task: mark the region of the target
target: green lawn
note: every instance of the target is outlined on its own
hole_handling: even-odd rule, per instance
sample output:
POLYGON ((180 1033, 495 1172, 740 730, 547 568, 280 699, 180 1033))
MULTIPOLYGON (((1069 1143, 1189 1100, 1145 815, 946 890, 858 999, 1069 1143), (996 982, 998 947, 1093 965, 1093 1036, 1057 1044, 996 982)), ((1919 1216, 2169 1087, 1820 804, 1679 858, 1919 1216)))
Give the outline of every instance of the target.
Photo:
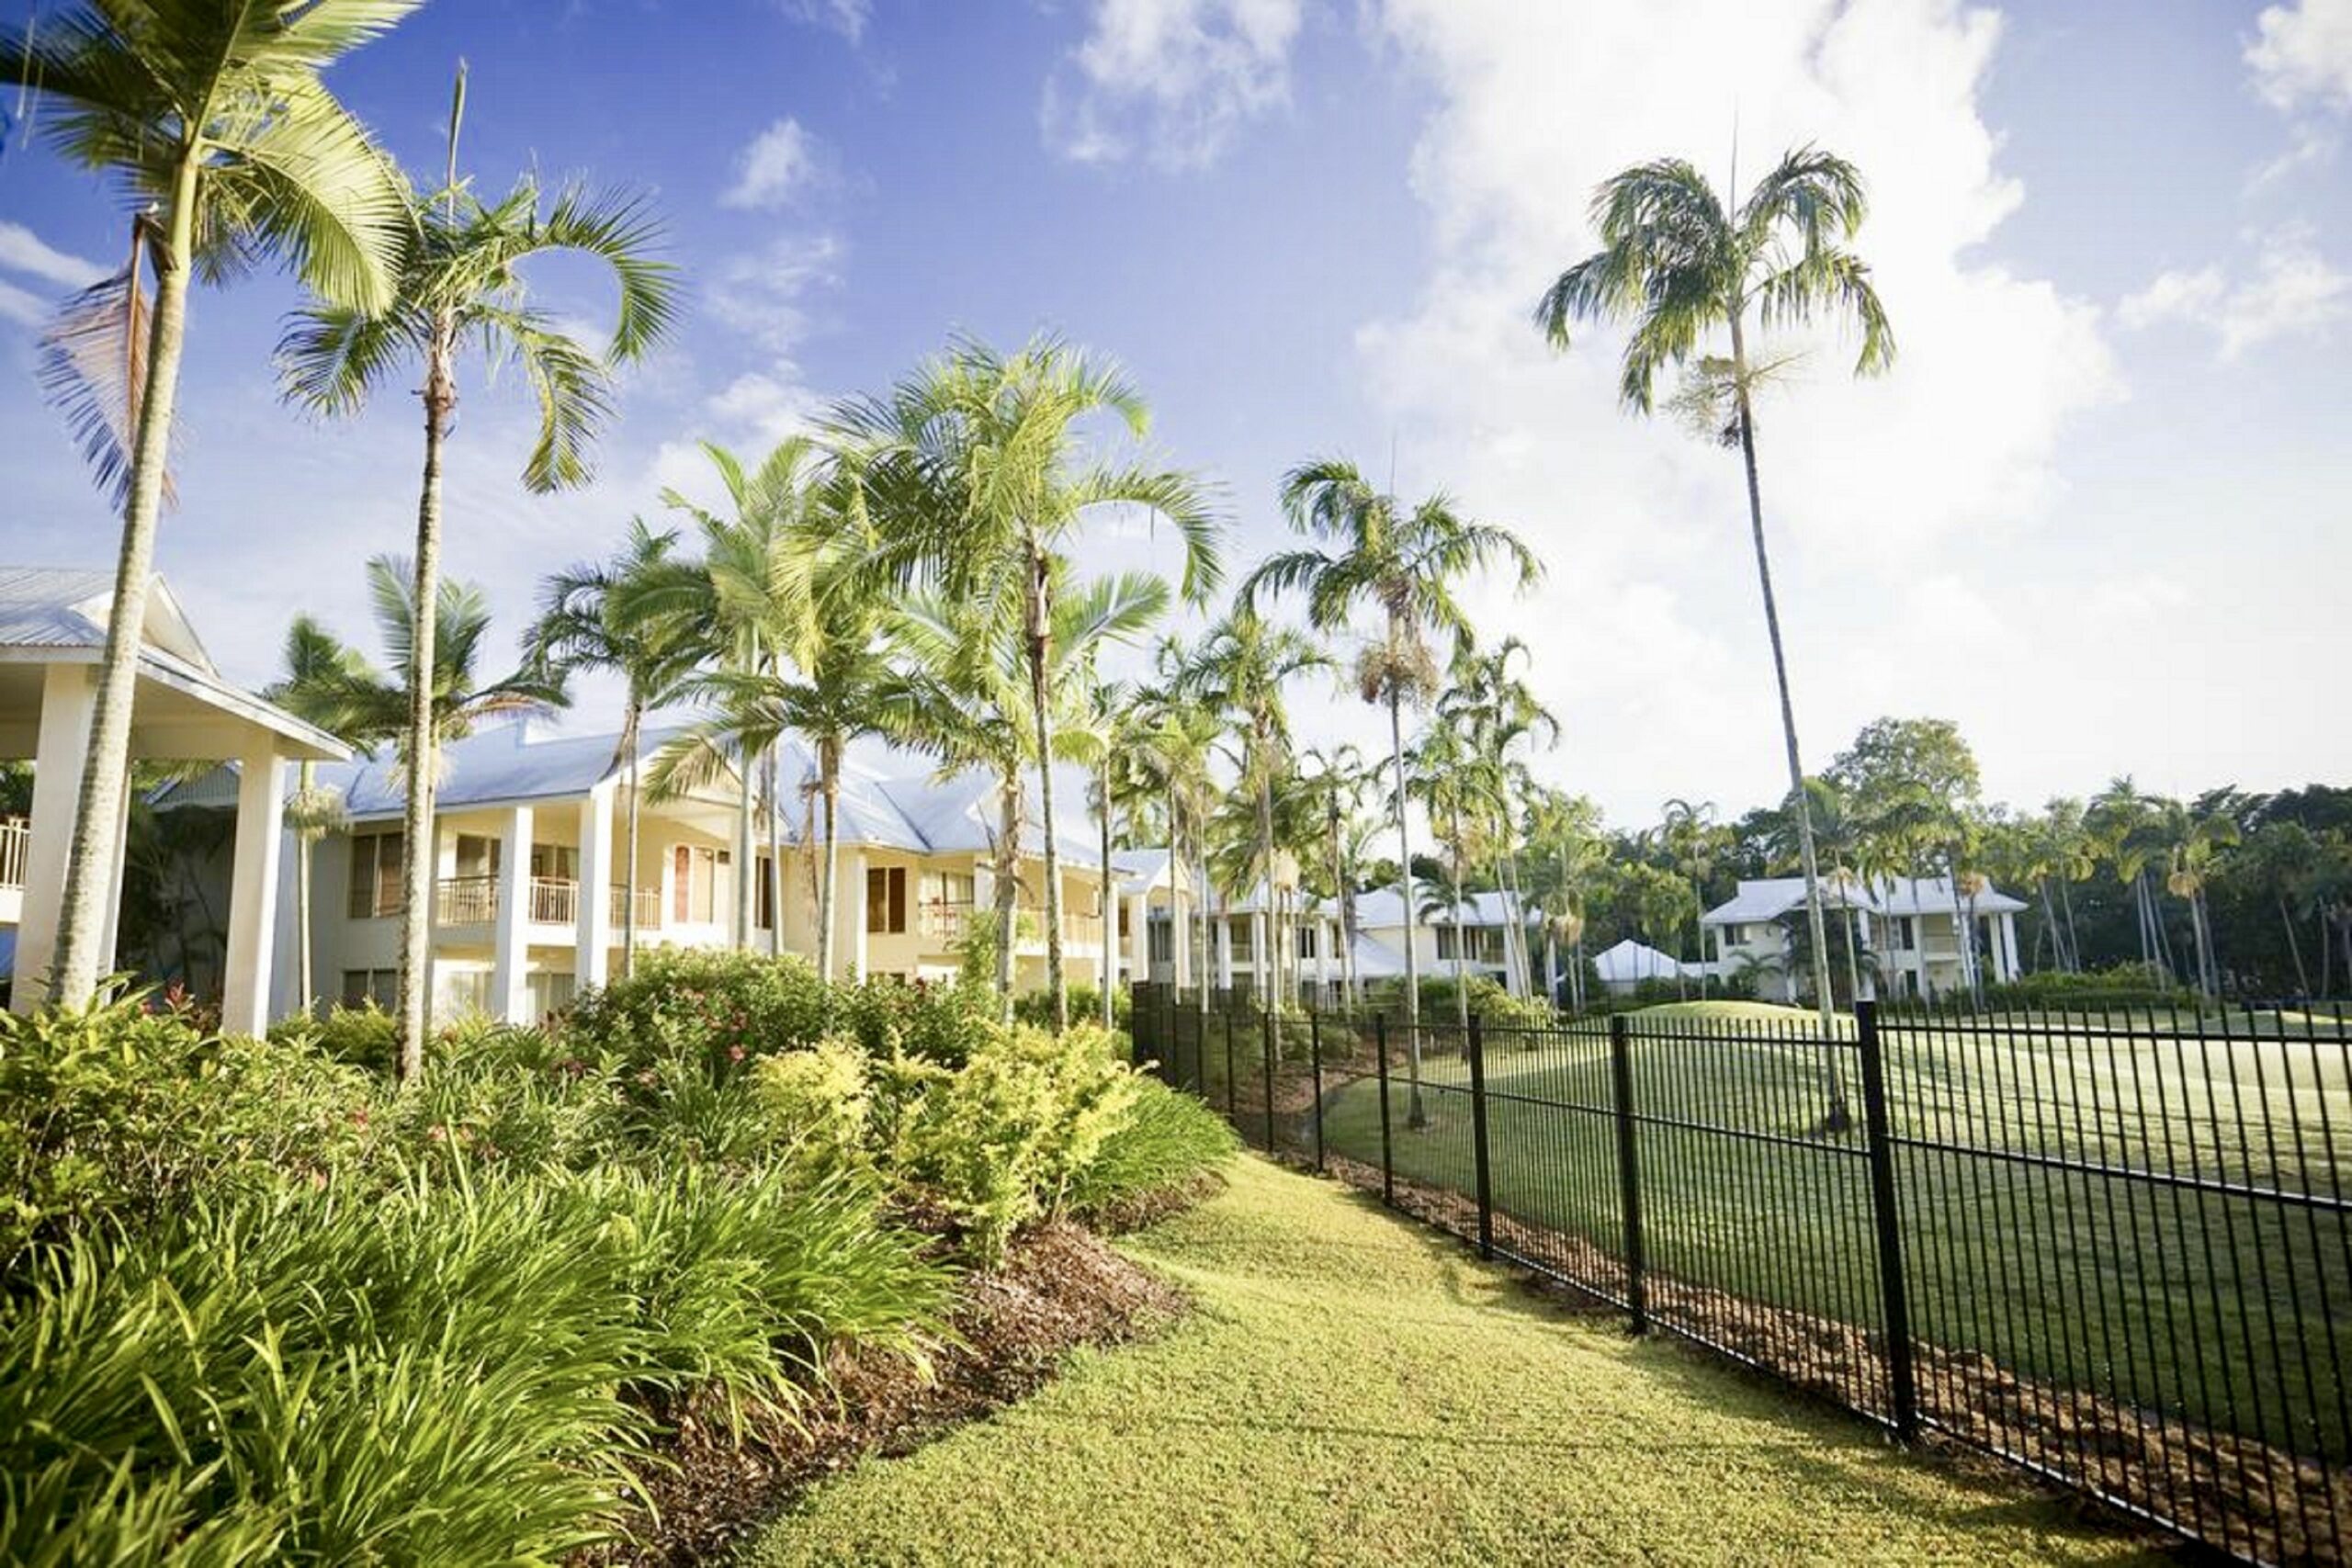
POLYGON ((1602 1318, 1569 1316, 1445 1241, 1333 1186, 1243 1158, 1226 1194, 1122 1245, 1196 1293, 1199 1312, 1152 1344, 1078 1357, 1064 1378, 1034 1398, 902 1460, 866 1462, 779 1519, 748 1556, 756 1564, 1752 1562, 2125 1562, 2141 1558, 2135 1543, 2086 1527, 2019 1484, 1903 1458, 1857 1424, 1713 1366, 1668 1341, 1631 1341, 1602 1318))
MULTIPOLYGON (((1982 1349, 2030 1375, 2172 1409, 2303 1452, 2346 1453, 2342 1372, 2352 1370, 2352 1317, 2323 1310, 2352 1300, 2352 1240, 2342 1214, 1976 1156, 1902 1148, 1896 1176, 1916 1333, 1947 1349, 1982 1349)), ((2120 1041, 1888 1029, 1891 1120, 1899 1135, 2107 1165, 2214 1175, 2259 1187, 2331 1193, 2352 1190, 2352 1102, 2341 1043, 2270 1040, 2200 1045, 2154 1032, 2120 1041)), ((1656 1010, 1643 1021, 1689 1037, 1634 1042, 1635 1104, 1645 1112, 1705 1127, 1644 1126, 1639 1138, 1645 1239, 1653 1269, 1776 1304, 1879 1326, 1871 1200, 1859 1137, 1817 1139, 1822 1052, 1792 1023, 1789 1040, 1711 1037, 1698 1007, 1656 1010), (1790 1140, 1774 1144, 1724 1136, 1724 1128, 1790 1140)), ((1532 1050, 1508 1035, 1488 1043, 1490 1184, 1499 1211, 1616 1251, 1622 1236, 1606 1034, 1549 1034, 1532 1050)), ((1392 1044, 1394 1146, 1399 1173, 1464 1193, 1475 1190, 1467 1071, 1453 1050, 1431 1050, 1424 1066, 1430 1125, 1407 1132, 1399 1055, 1392 1044)), ((1377 1165, 1380 1150, 1378 1087, 1367 1078, 1335 1091, 1325 1130, 1331 1150, 1377 1165)), ((1749 1037, 1769 1017, 1738 1021, 1749 1037)))

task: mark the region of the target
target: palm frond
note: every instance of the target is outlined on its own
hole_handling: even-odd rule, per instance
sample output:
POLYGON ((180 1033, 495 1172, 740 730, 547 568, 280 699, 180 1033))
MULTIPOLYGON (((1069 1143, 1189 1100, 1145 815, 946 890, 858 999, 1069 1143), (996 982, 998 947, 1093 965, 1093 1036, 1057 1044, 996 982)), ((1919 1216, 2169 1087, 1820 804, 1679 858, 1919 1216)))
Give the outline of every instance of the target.
MULTIPOLYGON (((152 312, 141 287, 141 260, 136 252, 124 268, 67 299, 41 333, 36 373, 44 399, 60 411, 97 485, 118 510, 127 502, 132 469, 132 453, 141 408, 147 390, 152 312)), ((175 493, 167 463, 164 482, 167 503, 175 493)))

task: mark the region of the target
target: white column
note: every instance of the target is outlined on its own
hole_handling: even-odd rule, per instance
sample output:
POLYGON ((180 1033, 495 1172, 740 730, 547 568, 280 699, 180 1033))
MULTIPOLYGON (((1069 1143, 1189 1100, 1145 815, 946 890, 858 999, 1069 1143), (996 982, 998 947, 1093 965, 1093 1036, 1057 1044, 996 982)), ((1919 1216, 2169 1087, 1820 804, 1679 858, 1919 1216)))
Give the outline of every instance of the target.
POLYGON ((222 1003, 223 1032, 259 1036, 269 1024, 272 965, 276 944, 279 869, 284 833, 285 761, 266 739, 242 759, 235 821, 222 1003))
POLYGON ((1233 984, 1232 922, 1229 913, 1221 913, 1213 920, 1212 931, 1217 963, 1217 985, 1220 989, 1230 992, 1233 984))
POLYGON ((518 806, 508 810, 501 852, 491 1010, 496 1017, 509 1023, 532 1023, 527 986, 527 930, 533 808, 518 806))
POLYGON ((576 991, 603 987, 606 983, 609 953, 615 937, 613 918, 615 784, 609 781, 594 787, 579 809, 578 894, 576 902, 577 946, 574 972, 576 991))
POLYGON ((1145 979, 1150 978, 1148 953, 1149 918, 1148 893, 1130 895, 1126 901, 1128 931, 1127 970, 1132 977, 1145 979))
POLYGON ((16 951, 12 1011, 26 1015, 48 999, 48 976, 52 966, 68 852, 77 806, 94 703, 90 665, 61 664, 48 667, 43 682, 24 890, 16 951))
POLYGON ((853 979, 859 984, 866 980, 868 970, 868 887, 866 858, 862 850, 849 856, 846 869, 853 896, 844 897, 836 892, 837 913, 847 913, 854 921, 844 947, 850 955, 853 979))
POLYGON ((2013 914, 2003 912, 1995 920, 1991 944, 1994 952, 1996 982, 2007 983, 2015 979, 2018 971, 2013 914))
POLYGON ((1171 861, 1171 870, 1169 908, 1171 939, 1171 964, 1175 985, 1181 989, 1189 988, 1193 983, 1191 969, 1193 955, 1191 951, 1193 924, 1187 886, 1176 874, 1171 861))

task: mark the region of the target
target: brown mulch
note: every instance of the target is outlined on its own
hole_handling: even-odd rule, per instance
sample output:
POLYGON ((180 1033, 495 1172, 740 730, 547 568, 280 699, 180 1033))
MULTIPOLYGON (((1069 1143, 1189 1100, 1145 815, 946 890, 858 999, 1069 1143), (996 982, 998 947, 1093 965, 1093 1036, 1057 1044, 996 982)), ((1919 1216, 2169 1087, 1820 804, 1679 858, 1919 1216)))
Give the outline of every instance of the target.
MULTIPOLYGON (((2264 1443, 2097 1394, 2026 1380, 1981 1353, 1950 1351, 1921 1344, 1913 1350, 1919 1404, 1936 1436, 2029 1467, 2129 1506, 2165 1516, 2225 1550, 2268 1563, 2352 1562, 2352 1474, 2328 1475, 2319 1464, 2264 1443)), ((1885 1418, 1888 1379, 1882 1336, 1842 1322, 1688 1283, 1652 1270, 1643 1283, 1652 1318, 1827 1401, 1885 1418)), ((1601 1247, 1498 1211, 1491 1220, 1496 1247, 1622 1300, 1627 1288, 1623 1263, 1601 1247)), ((1398 1209, 1460 1237, 1477 1235, 1477 1208, 1472 1196, 1399 1177, 1394 1182, 1398 1209)), ((1375 1195, 1383 1190, 1380 1168, 1334 1156, 1327 1163, 1330 1176, 1375 1195)), ((1530 1277, 1546 1294, 1589 1308, 1596 1299, 1540 1272, 1530 1277)))
POLYGON ((803 1491, 871 1455, 901 1456, 952 1428, 1022 1399, 1051 1380, 1072 1350, 1136 1341, 1164 1329, 1189 1308, 1184 1293, 1120 1255, 1085 1227, 1057 1222, 1035 1228, 1017 1238, 1001 1267, 964 1280, 946 1338, 922 1369, 899 1357, 844 1357, 833 1363, 829 1401, 795 1422, 776 1415, 751 1416, 741 1433, 690 1412, 663 1448, 664 1465, 643 1479, 653 1510, 627 1521, 635 1543, 601 1549, 575 1559, 581 1564, 684 1564, 722 1559, 803 1491))

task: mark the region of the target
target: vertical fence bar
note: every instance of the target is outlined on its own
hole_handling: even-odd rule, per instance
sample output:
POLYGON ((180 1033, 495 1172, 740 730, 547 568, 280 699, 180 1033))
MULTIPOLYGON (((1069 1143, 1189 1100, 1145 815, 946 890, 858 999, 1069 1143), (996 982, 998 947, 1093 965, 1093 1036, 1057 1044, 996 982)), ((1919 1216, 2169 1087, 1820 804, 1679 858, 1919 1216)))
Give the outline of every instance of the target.
POLYGON ((1476 1014, 1469 1019, 1467 1043, 1472 1095, 1475 1183, 1478 1214, 1478 1246, 1481 1258, 1493 1258, 1493 1234, 1487 1109, 1482 1024, 1476 1014))
POLYGON ((1326 1169, 1322 1062, 1319 1030, 1319 1013, 1309 1012, 1309 1034, 1313 1113, 1314 1165, 1318 1175, 1326 1169))
POLYGON ((1274 1007, 1269 1006, 1263 1016, 1262 1032, 1263 1071, 1262 1094, 1264 1138, 1266 1150, 1270 1156, 1275 1152, 1276 1137, 1274 1078, 1278 1054, 1277 1034, 1279 1028, 1278 1015, 1274 1007))
POLYGON ((1648 1327, 1639 1189, 1637 1144, 1628 1028, 1625 1015, 1618 1012, 1610 1018, 1613 1113, 1616 1130, 1627 1298, 1631 1331, 1639 1336, 1648 1327))
POLYGON ((1395 1198, 1390 1090, 1385 1015, 1376 1015, 1374 1020, 1376 1066, 1379 1091, 1379 1115, 1384 1204, 1394 1208, 1395 1198))
POLYGON ((1866 999, 1855 1003, 1864 1101, 1866 1138, 1891 1400, 1895 1429, 1905 1441, 1917 1437, 1919 1422, 1915 1361, 1895 1186, 1883 1049, 1874 1001, 1866 999))
POLYGON ((1227 1121, 1238 1131, 1238 1089, 1233 1014, 1229 1008, 1224 1011, 1226 1098, 1227 1121))

